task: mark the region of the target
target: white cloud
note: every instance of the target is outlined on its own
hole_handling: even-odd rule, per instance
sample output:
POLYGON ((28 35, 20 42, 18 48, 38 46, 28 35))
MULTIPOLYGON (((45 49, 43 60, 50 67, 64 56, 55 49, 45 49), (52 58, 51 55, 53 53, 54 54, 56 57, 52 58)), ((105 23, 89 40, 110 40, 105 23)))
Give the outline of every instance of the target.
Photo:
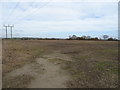
MULTIPOLYGON (((47 1, 54 2, 118 2, 120 0, 73 0, 75 1, 71 0, 34 0, 36 2, 49 2, 47 1)), ((17 0, 1 0, 4 2, 11 2, 9 1, 14 2, 15 2, 19 1, 19 0, 15 1, 17 0)), ((21 0, 20 1, 21 2, 33 2, 33 0, 21 0)))
POLYGON ((36 21, 30 21, 24 22, 24 24, 21 23, 21 27, 22 25, 24 30, 25 29, 26 32, 34 33, 35 32, 75 32, 80 31, 80 32, 95 31, 102 31, 106 30, 107 31, 116 30, 117 25, 117 21, 116 23, 110 20, 106 20, 106 17, 102 18, 104 19, 93 19, 95 20, 91 19, 82 20, 68 21, 45 21, 47 22, 43 21, 45 22, 40 21, 42 22, 36 21), (34 32, 33 30, 34 28, 34 32), (33 29, 30 29, 31 28, 33 29))
MULTIPOLYGON (((43 32, 83 32, 91 31, 92 32, 96 31, 101 32, 108 31, 113 31, 117 32, 118 23, 117 22, 117 12, 118 14, 117 7, 117 3, 98 3, 82 2, 78 3, 74 2, 70 3, 62 2, 56 3, 58 2, 53 2, 51 3, 37 3, 37 5, 35 8, 36 3, 34 3, 34 6, 30 6, 29 3, 20 3, 18 7, 14 10, 13 11, 12 16, 9 16, 9 13, 8 15, 6 11, 4 14, 4 18, 10 17, 10 19, 5 21, 7 22, 5 23, 15 23, 15 29, 18 29, 23 30, 24 33, 36 35, 34 34, 38 32, 40 33, 43 32), (24 9, 26 10, 21 10, 24 9), (44 7, 41 7, 42 6, 44 7)), ((4 9, 8 9, 10 8, 6 8, 4 9)))

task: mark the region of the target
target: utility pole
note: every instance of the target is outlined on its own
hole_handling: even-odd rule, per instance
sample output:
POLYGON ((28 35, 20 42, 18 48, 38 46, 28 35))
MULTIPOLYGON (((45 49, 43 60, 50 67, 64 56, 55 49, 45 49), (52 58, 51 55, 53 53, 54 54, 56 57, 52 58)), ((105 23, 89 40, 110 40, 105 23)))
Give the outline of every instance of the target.
POLYGON ((6 28, 6 40, 7 38, 7 29, 8 25, 3 24, 5 25, 2 26, 6 28))
POLYGON ((12 28, 15 26, 13 25, 9 26, 11 25, 9 25, 7 26, 11 28, 11 40, 12 38, 12 28))

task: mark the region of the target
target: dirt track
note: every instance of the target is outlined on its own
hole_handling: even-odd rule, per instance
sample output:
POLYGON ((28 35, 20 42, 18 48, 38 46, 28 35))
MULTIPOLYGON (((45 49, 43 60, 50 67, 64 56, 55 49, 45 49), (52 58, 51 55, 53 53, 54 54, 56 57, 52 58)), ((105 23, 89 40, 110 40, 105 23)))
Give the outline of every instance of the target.
POLYGON ((71 60, 71 58, 65 55, 60 53, 61 52, 57 52, 47 55, 43 56, 42 58, 38 58, 36 59, 36 63, 28 64, 24 66, 21 68, 15 70, 8 74, 6 78, 8 78, 18 76, 21 74, 27 75, 28 76, 32 76, 34 79, 30 82, 29 82, 28 86, 25 87, 30 88, 67 88, 66 83, 69 79, 69 74, 67 74, 67 71, 66 71, 62 69, 61 70, 61 65, 64 63, 61 63, 65 60, 68 61, 66 60, 71 60), (50 60, 54 60, 55 61, 50 61, 50 60))
POLYGON ((38 63, 42 65, 43 65, 43 69, 41 69, 45 72, 42 74, 37 76, 35 80, 31 82, 31 84, 27 87, 30 88, 67 88, 66 85, 66 81, 69 80, 69 76, 68 75, 65 71, 66 70, 62 70, 60 67, 60 64, 63 64, 59 62, 60 63, 53 63, 49 62, 49 59, 54 59, 58 56, 61 57, 59 56, 63 54, 55 53, 53 54, 44 56, 44 58, 39 58, 36 60, 37 62, 38 63))

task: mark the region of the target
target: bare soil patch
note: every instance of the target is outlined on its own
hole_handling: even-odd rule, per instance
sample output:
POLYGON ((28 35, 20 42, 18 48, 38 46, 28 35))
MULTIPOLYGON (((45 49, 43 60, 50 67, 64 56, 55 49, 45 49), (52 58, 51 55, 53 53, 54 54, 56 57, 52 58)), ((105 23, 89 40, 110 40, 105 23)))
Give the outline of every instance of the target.
POLYGON ((25 87, 48 87, 52 87, 56 88, 60 87, 67 88, 65 87, 76 88, 114 88, 118 87, 118 42, 116 41, 90 41, 70 40, 17 40, 9 41, 11 40, 6 40, 4 41, 3 42, 3 64, 2 62, 3 68, 3 87, 12 87, 10 88, 16 87, 20 88, 25 87), (48 82, 50 83, 52 84, 48 84, 48 82))
MULTIPOLYGON (((31 82, 31 84, 27 87, 30 88, 67 88, 66 84, 67 80, 70 80, 68 79, 69 77, 69 76, 66 72, 65 74, 65 70, 63 70, 59 67, 61 66, 57 64, 60 64, 60 62, 58 63, 58 62, 51 63, 53 62, 49 62, 48 58, 38 58, 37 61, 38 63, 43 65, 43 67, 44 73, 40 75, 37 76, 35 80, 31 82)), ((53 57, 55 59, 55 57, 51 55, 51 57, 53 57)), ((57 62, 57 58, 56 60, 57 62)))

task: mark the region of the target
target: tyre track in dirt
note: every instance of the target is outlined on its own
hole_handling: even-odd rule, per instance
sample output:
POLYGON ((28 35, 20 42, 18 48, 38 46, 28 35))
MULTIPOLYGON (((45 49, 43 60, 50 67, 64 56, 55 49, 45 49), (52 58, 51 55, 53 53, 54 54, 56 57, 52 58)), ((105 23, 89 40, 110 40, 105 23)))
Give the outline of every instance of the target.
POLYGON ((72 60, 71 59, 70 57, 64 54, 60 54, 62 53, 58 51, 56 51, 50 54, 48 54, 36 59, 35 62, 34 62, 27 64, 20 68, 16 69, 9 73, 4 76, 4 80, 7 81, 13 80, 14 81, 10 81, 13 82, 8 84, 10 85, 6 85, 9 82, 4 82, 6 89, 7 88, 11 87, 12 88, 17 88, 19 84, 19 87, 22 88, 51 88, 67 88, 66 82, 71 79, 70 78, 69 75, 67 71, 61 68, 65 63, 63 62, 68 61, 72 60), (19 76, 22 76, 27 79, 27 77, 32 77, 32 79, 30 78, 29 82, 25 83, 24 84, 24 80, 20 79, 21 81, 14 82, 17 80, 14 80, 17 76, 17 78, 23 78, 19 76), (17 84, 15 83, 19 83, 17 84), (25 85, 22 85, 23 84, 25 85))
POLYGON ((69 79, 69 76, 65 70, 61 69, 61 66, 62 62, 61 62, 63 59, 68 60, 70 60, 70 58, 58 52, 53 53, 55 54, 51 54, 43 56, 43 58, 40 58, 36 59, 37 63, 38 63, 43 65, 44 74, 41 74, 37 76, 35 80, 30 83, 30 85, 28 85, 28 88, 67 88, 66 83, 69 79), (60 62, 52 63, 54 62, 50 62, 48 61, 54 59, 57 61, 58 58, 60 62))

